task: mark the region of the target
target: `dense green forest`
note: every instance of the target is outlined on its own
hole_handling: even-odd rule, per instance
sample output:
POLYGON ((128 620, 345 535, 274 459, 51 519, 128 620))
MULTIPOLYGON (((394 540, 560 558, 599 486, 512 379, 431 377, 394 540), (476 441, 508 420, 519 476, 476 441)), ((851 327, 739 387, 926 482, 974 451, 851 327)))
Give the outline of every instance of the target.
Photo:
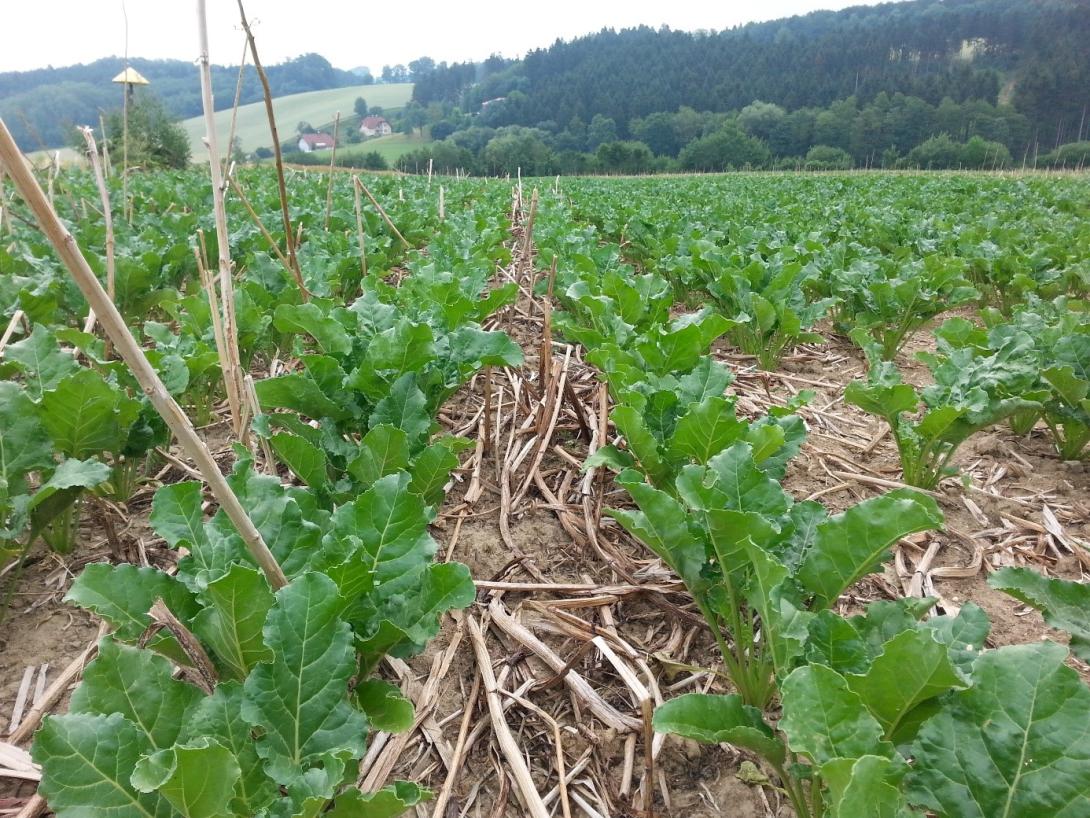
MULTIPOLYGON (((30 149, 65 145, 72 125, 97 123, 100 111, 107 111, 121 104, 121 89, 110 82, 123 68, 123 59, 111 56, 91 63, 58 68, 50 67, 31 71, 0 73, 0 114, 19 143, 30 149)), ((151 88, 168 113, 178 118, 186 118, 200 114, 202 110, 197 69, 190 61, 134 59, 129 63, 151 82, 151 88)), ((360 75, 335 68, 319 54, 307 54, 266 69, 274 96, 361 84, 360 75)), ((213 66, 213 87, 219 90, 216 98, 217 108, 227 108, 233 104, 239 66, 213 66)), ((242 87, 242 104, 262 99, 260 83, 253 67, 247 66, 242 87)))
POLYGON ((432 124, 450 145, 431 150, 449 161, 454 147, 468 150, 479 169, 501 170, 501 144, 484 153, 493 139, 522 142, 527 163, 551 172, 569 170, 673 169, 823 165, 957 167, 992 167, 1037 160, 1090 135, 1090 4, 1085 0, 917 0, 801 16, 710 33, 650 29, 609 30, 532 52, 518 62, 495 57, 478 64, 439 65, 426 76, 415 76, 414 100, 431 111, 446 110, 445 120, 432 124))

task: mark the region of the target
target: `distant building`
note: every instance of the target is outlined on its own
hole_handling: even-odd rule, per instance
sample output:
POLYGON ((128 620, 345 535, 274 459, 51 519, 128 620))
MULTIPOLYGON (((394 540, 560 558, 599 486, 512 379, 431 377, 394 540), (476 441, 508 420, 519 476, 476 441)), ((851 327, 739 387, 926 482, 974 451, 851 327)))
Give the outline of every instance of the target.
POLYGON ((366 137, 388 135, 392 133, 392 127, 384 117, 371 115, 363 118, 359 127, 359 133, 366 137))
POLYGON ((480 108, 485 109, 494 104, 502 102, 506 100, 506 96, 502 96, 483 101, 480 108))
POLYGON ((301 152, 307 153, 318 150, 332 149, 335 143, 333 137, 327 134, 320 133, 302 135, 297 146, 301 152))

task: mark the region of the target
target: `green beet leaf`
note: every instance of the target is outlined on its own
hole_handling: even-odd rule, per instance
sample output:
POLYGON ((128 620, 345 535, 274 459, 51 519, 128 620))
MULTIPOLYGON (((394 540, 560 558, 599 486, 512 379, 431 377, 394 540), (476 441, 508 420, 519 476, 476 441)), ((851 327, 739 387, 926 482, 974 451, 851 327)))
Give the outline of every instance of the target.
POLYGON ((832 516, 818 525, 815 540, 803 558, 798 577, 803 586, 815 595, 815 604, 827 607, 833 604, 842 592, 865 575, 875 570, 888 553, 890 547, 900 538, 909 534, 940 527, 943 517, 933 498, 910 490, 897 490, 882 496, 865 500, 842 513, 832 516))
POLYGON ((1007 567, 991 575, 988 582, 991 587, 1001 590, 1041 611, 1046 622, 1051 626, 1069 633, 1071 650, 1084 661, 1090 661, 1090 584, 1045 577, 1032 569, 1007 567))
POLYGON ((905 781, 909 800, 949 818, 1078 818, 1090 814, 1090 734, 1086 727, 1086 715, 1090 710, 1090 691, 1075 671, 1064 664, 1068 652, 1061 646, 1048 642, 1005 647, 982 655, 974 668, 972 688, 955 694, 947 707, 923 724, 912 750, 915 762, 905 781))
POLYGON ((374 793, 363 793, 357 790, 351 790, 337 798, 331 810, 326 814, 326 818, 396 818, 410 808, 422 802, 430 797, 430 792, 411 782, 399 781, 374 793))
POLYGON ((155 531, 172 547, 177 547, 184 542, 189 549, 207 543, 207 536, 204 529, 204 518, 202 510, 202 484, 197 482, 182 482, 164 486, 157 490, 153 496, 150 522, 155 531))
POLYGON ((673 699, 656 708, 653 719, 654 729, 658 732, 671 733, 710 744, 727 743, 751 750, 778 765, 782 765, 786 756, 786 747, 767 724, 758 709, 744 704, 739 696, 690 693, 673 699))
POLYGON ((302 482, 311 487, 320 490, 325 488, 329 482, 327 457, 321 449, 301 437, 286 433, 276 433, 269 438, 269 442, 279 458, 302 482))
POLYGON ((264 762, 259 755, 253 738, 251 725, 242 718, 243 691, 241 683, 221 682, 211 695, 200 700, 187 716, 180 740, 187 743, 204 738, 213 739, 230 751, 240 770, 231 796, 232 810, 239 815, 253 815, 278 797, 278 786, 265 773, 264 762))
POLYGON ((239 765, 234 755, 223 745, 209 738, 202 738, 142 757, 137 763, 131 777, 131 783, 138 790, 145 793, 157 792, 170 803, 183 818, 233 818, 234 813, 229 804, 240 775, 239 765))
POLYGON ((208 584, 205 594, 208 605, 194 618, 193 627, 195 633, 213 652, 223 672, 234 679, 243 680, 257 664, 273 659, 271 653, 264 643, 263 628, 274 598, 266 580, 256 569, 241 565, 234 565, 224 576, 208 584))
POLYGON ((906 767, 882 756, 866 755, 857 759, 843 758, 831 761, 821 767, 821 775, 828 786, 830 813, 838 818, 912 818, 921 814, 909 809, 899 785, 906 767))
POLYGON ((41 324, 36 324, 30 336, 16 343, 9 345, 5 350, 5 359, 19 364, 25 374, 27 390, 32 399, 39 400, 46 391, 54 388, 61 380, 81 369, 71 353, 61 351, 53 333, 41 324))
POLYGON ((52 442, 38 416, 37 407, 20 387, 13 382, 3 381, 0 385, 0 501, 18 492, 11 490, 17 488, 27 472, 53 465, 52 442))
POLYGON ((876 755, 893 758, 893 746, 884 740, 882 726, 868 711, 862 699, 850 689, 844 677, 832 669, 822 665, 811 665, 796 669, 785 679, 781 687, 783 712, 779 727, 787 735, 790 749, 806 755, 819 766, 838 758, 858 758, 865 755, 876 755))
POLYGON ((360 444, 358 455, 348 463, 348 471, 356 480, 368 487, 384 476, 408 468, 410 453, 408 434, 401 429, 388 424, 381 424, 371 429, 363 438, 360 444))
POLYGON ((414 708, 412 702, 403 695, 399 688, 381 679, 368 679, 359 683, 354 692, 357 705, 367 716, 369 723, 376 729, 394 733, 403 732, 411 727, 414 719, 414 708))
POLYGON ((338 321, 330 316, 314 303, 297 305, 280 304, 276 309, 273 318, 273 323, 277 330, 287 333, 307 333, 314 339, 323 353, 340 357, 348 355, 352 349, 352 343, 343 325, 338 321))
POLYGON ((123 431, 137 418, 140 409, 139 402, 127 397, 119 388, 108 383, 96 371, 81 370, 64 378, 53 388, 44 393, 41 402, 42 420, 57 449, 71 457, 82 458, 105 451, 118 452, 123 444, 123 431))
POLYGON ((187 588, 177 579, 150 567, 138 567, 128 564, 91 563, 77 576, 65 598, 69 602, 92 612, 106 620, 114 629, 114 636, 124 642, 135 642, 152 622, 147 613, 157 599, 163 599, 169 609, 183 621, 187 621, 196 610, 196 604, 187 588))
POLYGON ((140 793, 130 782, 131 773, 143 753, 150 749, 144 733, 120 713, 106 714, 72 714, 46 717, 35 737, 32 753, 34 760, 42 766, 43 776, 39 791, 58 818, 171 818, 172 811, 169 804, 156 793, 140 793))
POLYGON ((83 681, 72 695, 69 709, 73 713, 105 714, 120 713, 143 733, 146 745, 155 749, 166 749, 176 741, 185 722, 186 714, 203 696, 198 688, 173 678, 171 664, 165 658, 147 650, 120 644, 107 637, 100 642, 98 657, 85 669, 83 681))
POLYGON ((347 702, 348 681, 356 667, 351 629, 340 617, 344 604, 334 583, 326 576, 314 572, 303 574, 277 593, 275 606, 270 610, 264 629, 264 642, 273 652, 273 661, 257 666, 244 683, 245 697, 242 710, 244 718, 264 732, 257 744, 259 753, 266 761, 269 775, 282 785, 293 785, 325 754, 347 752, 355 759, 363 754, 367 720, 347 702))
POLYGON ((948 654, 948 647, 936 640, 929 630, 908 630, 889 641, 864 674, 853 674, 846 677, 850 688, 857 694, 882 726, 887 738, 892 736, 912 709, 926 701, 964 684, 948 654))

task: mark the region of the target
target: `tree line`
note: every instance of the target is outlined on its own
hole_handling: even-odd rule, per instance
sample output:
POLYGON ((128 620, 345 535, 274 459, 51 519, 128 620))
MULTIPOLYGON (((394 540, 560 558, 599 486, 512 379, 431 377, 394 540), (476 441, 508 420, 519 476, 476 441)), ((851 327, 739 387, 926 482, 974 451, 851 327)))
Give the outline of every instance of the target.
POLYGON ((808 107, 790 111, 774 103, 755 101, 736 111, 716 112, 683 107, 673 112, 658 112, 622 123, 597 113, 588 123, 576 117, 563 130, 548 122, 533 128, 510 123, 500 104, 472 117, 452 108, 432 126, 432 134, 442 138, 400 158, 397 168, 412 173, 431 166, 450 172, 458 169, 481 175, 514 174, 637 173, 755 169, 841 170, 854 168, 999 169, 1015 166, 1040 167, 1083 167, 1090 159, 1090 141, 1072 142, 1057 149, 1041 144, 1029 119, 1012 106, 971 99, 960 103, 946 97, 936 106, 918 97, 881 92, 866 105, 853 96, 824 107, 808 107))
POLYGON ((917 0, 801 16, 722 31, 692 33, 643 27, 619 31, 608 30, 532 52, 519 61, 493 57, 483 63, 441 64, 415 79, 414 100, 424 105, 441 103, 457 112, 447 120, 466 127, 531 128, 558 156, 573 150, 594 153, 604 141, 641 142, 658 158, 692 159, 706 154, 707 142, 681 155, 694 139, 710 137, 708 120, 720 116, 736 119, 737 133, 763 142, 772 161, 804 158, 815 147, 836 148, 849 154, 854 165, 878 166, 897 162, 932 137, 963 144, 975 136, 1003 145, 1014 161, 1041 156, 1090 135, 1090 48, 1090 8, 1084 0, 917 0))
MULTIPOLYGON (((124 69, 122 58, 111 57, 89 63, 59 68, 51 67, 29 71, 0 73, 0 114, 18 142, 28 150, 62 146, 68 141, 72 126, 97 124, 100 112, 121 107, 121 86, 111 84, 111 80, 124 69)), ((195 65, 187 61, 131 59, 128 63, 152 83, 149 89, 161 101, 164 111, 173 118, 188 118, 202 113, 201 93, 195 65)), ((306 54, 265 69, 273 95, 278 96, 362 84, 358 75, 335 68, 319 54, 306 54)), ((239 66, 212 66, 213 86, 221 91, 216 97, 217 109, 232 107, 239 66)), ((243 78, 241 103, 246 104, 263 99, 260 82, 252 66, 247 66, 243 78)))

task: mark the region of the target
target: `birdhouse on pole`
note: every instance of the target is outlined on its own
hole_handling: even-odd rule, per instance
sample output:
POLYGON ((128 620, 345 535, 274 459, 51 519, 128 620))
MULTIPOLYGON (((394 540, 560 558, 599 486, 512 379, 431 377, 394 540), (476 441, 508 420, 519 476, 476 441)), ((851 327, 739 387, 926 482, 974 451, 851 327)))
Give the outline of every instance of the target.
POLYGON ((137 85, 148 85, 151 83, 137 71, 131 67, 127 67, 111 81, 116 84, 124 85, 125 101, 131 103, 133 98, 134 88, 137 85))

